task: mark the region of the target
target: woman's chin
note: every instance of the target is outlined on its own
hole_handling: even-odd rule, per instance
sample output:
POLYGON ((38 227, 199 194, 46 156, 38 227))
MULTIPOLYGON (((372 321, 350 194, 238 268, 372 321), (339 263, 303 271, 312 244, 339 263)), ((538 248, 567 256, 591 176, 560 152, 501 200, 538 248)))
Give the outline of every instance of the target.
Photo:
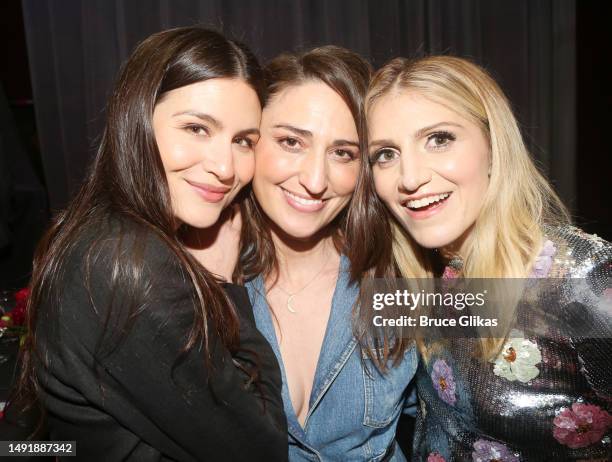
POLYGON ((305 242, 318 241, 325 233, 326 226, 307 226, 296 224, 288 224, 284 223, 282 224, 276 223, 276 233, 282 238, 287 240, 305 242))
POLYGON ((201 217, 187 217, 187 219, 181 220, 183 224, 193 228, 200 229, 204 229, 213 227, 218 221, 221 213, 210 214, 210 213, 205 216, 201 217))
POLYGON ((441 233, 438 235, 430 230, 425 230, 417 232, 412 232, 408 228, 407 232, 419 246, 428 249, 442 249, 454 247, 457 240, 460 234, 457 236, 446 233, 441 233))

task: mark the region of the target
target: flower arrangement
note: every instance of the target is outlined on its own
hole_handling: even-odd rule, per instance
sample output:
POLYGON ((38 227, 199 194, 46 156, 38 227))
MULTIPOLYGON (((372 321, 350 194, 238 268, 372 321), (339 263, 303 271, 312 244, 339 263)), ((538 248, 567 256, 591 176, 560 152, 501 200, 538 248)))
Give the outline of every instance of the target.
MULTIPOLYGON (((24 342, 27 330, 25 323, 26 317, 26 311, 29 295, 29 289, 24 288, 9 296, 11 301, 7 307, 0 306, 0 341, 15 342, 18 338, 20 346, 24 342), (12 305, 9 312, 4 310, 12 305), (14 305, 12 302, 14 299, 14 305)), ((0 401, 0 421, 4 419, 6 408, 9 404, 4 401, 0 401)), ((10 355, 6 356, 0 350, 0 364, 9 359, 10 355)))
POLYGON ((29 295, 29 289, 24 288, 14 293, 15 304, 13 309, 3 314, 0 318, 0 337, 17 336, 23 338, 26 332, 25 320, 27 303, 29 295))

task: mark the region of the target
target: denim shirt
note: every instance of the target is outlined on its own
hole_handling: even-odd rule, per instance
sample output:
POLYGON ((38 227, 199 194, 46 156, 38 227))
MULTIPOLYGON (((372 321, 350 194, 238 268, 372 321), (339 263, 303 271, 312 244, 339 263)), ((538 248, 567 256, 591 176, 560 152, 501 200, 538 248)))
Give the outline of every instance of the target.
POLYGON ((415 346, 406 351, 403 361, 383 376, 364 355, 352 333, 352 308, 358 294, 358 286, 349 284, 349 261, 344 255, 341 259, 339 276, 333 296, 331 311, 315 373, 309 404, 309 409, 303 428, 299 423, 289 395, 284 367, 269 307, 265 297, 265 286, 261 276, 246 284, 253 307, 257 327, 270 343, 279 362, 283 378, 282 396, 288 423, 290 461, 386 461, 401 462, 406 460, 395 440, 396 428, 401 412, 411 413, 417 398, 408 387, 416 371, 417 359, 415 346))

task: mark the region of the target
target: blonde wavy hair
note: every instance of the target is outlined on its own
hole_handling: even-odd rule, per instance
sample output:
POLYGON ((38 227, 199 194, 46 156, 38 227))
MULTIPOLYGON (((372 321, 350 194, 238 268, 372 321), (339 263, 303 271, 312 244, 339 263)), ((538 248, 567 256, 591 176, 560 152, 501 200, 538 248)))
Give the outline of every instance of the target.
MULTIPOLYGON (((485 70, 465 59, 448 56, 431 56, 414 60, 397 58, 389 62, 373 76, 366 98, 366 117, 381 98, 393 92, 412 91, 455 112, 480 127, 490 145, 490 182, 478 217, 469 238, 465 255, 461 255, 463 262, 462 276, 469 278, 526 278, 542 244, 544 227, 570 223, 570 217, 565 207, 532 160, 523 141, 518 125, 507 99, 498 85, 485 70)), ((434 277, 435 253, 419 246, 394 219, 392 225, 394 262, 404 278, 434 277)), ((490 356, 501 347, 499 338, 482 341, 484 356, 490 356)))

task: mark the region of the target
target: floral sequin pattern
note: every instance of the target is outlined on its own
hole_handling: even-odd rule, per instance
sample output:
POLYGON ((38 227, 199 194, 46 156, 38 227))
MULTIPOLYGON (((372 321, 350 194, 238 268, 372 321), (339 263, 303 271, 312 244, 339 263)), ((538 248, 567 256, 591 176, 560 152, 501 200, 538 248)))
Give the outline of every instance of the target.
POLYGON ((437 392, 439 397, 449 405, 455 405, 456 401, 456 387, 452 368, 447 364, 445 360, 439 359, 434 362, 432 369, 431 377, 433 385, 437 392))
POLYGON ((537 366, 542 360, 542 356, 537 344, 525 338, 521 332, 513 330, 508 341, 507 341, 499 355, 494 361, 493 371, 495 375, 506 379, 510 381, 517 381, 526 383, 538 376, 540 371, 537 366))
POLYGON ((568 408, 563 409, 553 420, 553 435, 557 441, 573 449, 582 448, 599 442, 603 436, 612 425, 612 417, 609 413, 597 406, 580 403, 574 403, 570 409, 568 408))
POLYGON ((518 462, 520 461, 519 457, 515 454, 506 446, 497 442, 480 439, 473 444, 474 451, 472 453, 472 460, 475 462, 518 462))
POLYGON ((428 454, 427 462, 446 462, 446 461, 439 453, 435 452, 428 454))
POLYGON ((539 255, 535 260, 530 277, 535 278, 545 278, 549 273, 553 263, 553 258, 557 250, 552 241, 548 240, 544 243, 542 250, 539 255))
POLYGON ((463 262, 459 257, 455 257, 450 260, 444 269, 442 276, 442 280, 450 280, 459 278, 462 270, 463 262))

